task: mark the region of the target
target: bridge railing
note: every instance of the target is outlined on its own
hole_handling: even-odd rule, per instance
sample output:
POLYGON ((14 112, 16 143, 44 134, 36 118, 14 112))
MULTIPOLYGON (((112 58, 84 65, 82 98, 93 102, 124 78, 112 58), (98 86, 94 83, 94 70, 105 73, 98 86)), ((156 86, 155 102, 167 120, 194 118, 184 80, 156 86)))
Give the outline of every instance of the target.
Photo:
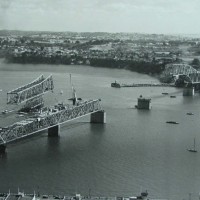
POLYGON ((100 105, 100 101, 99 99, 97 100, 91 100, 81 103, 78 105, 71 108, 62 107, 61 110, 46 111, 45 114, 37 116, 16 123, 7 127, 3 128, 0 131, 0 145, 5 144, 18 139, 31 135, 35 133, 49 128, 66 122, 86 115, 89 114, 102 110, 100 105))

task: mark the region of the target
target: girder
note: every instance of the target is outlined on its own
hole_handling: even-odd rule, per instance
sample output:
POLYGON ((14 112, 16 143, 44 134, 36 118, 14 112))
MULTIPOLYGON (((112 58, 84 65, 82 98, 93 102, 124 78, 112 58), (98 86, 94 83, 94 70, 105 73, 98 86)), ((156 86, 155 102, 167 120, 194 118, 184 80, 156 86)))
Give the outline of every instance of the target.
POLYGON ((168 75, 171 74, 176 75, 181 74, 188 75, 194 73, 198 73, 198 71, 189 65, 185 64, 167 64, 165 67, 164 74, 168 75))
POLYGON ((46 111, 46 112, 32 118, 27 119, 16 123, 7 127, 3 128, 0 131, 0 145, 5 144, 10 142, 33 134, 42 130, 44 130, 56 125, 58 125, 77 118, 96 112, 102 110, 100 105, 100 101, 99 99, 97 100, 91 100, 83 102, 76 106, 71 107, 62 105, 58 106, 53 109, 46 111))
POLYGON ((42 95, 35 97, 31 99, 27 100, 25 104, 19 111, 25 112, 29 112, 35 109, 40 108, 44 106, 44 101, 42 95))
POLYGON ((42 75, 41 76, 37 78, 37 79, 30 83, 18 88, 8 92, 7 95, 7 104, 19 104, 33 98, 37 96, 45 93, 53 89, 54 88, 52 75, 46 78, 42 75))
POLYGON ((200 80, 200 71, 198 71, 191 66, 187 64, 167 64, 165 67, 165 69, 162 75, 163 76, 167 77, 168 76, 186 75, 191 81, 192 82, 199 82, 200 80))

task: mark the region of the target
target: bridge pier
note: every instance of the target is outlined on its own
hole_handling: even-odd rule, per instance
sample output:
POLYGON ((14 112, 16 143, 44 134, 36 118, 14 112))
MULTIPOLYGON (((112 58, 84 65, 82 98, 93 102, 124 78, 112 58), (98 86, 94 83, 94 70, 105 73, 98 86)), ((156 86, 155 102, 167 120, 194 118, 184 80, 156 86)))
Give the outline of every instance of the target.
POLYGON ((91 114, 90 121, 92 123, 106 123, 106 112, 103 110, 99 111, 96 112, 91 114))
POLYGON ((183 96, 194 96, 194 87, 187 87, 183 89, 183 96))
POLYGON ((6 145, 2 144, 0 146, 0 154, 5 154, 6 152, 6 145))
POLYGON ((60 125, 58 125, 48 128, 48 136, 51 137, 58 137, 60 132, 60 125))

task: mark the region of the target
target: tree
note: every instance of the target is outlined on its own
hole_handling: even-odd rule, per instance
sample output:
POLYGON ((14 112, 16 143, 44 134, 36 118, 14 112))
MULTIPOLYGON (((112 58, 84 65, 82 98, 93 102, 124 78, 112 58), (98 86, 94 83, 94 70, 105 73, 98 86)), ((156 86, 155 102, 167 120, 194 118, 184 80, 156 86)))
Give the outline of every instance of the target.
POLYGON ((195 68, 199 68, 200 66, 200 62, 198 58, 194 58, 192 62, 191 61, 191 65, 195 68))

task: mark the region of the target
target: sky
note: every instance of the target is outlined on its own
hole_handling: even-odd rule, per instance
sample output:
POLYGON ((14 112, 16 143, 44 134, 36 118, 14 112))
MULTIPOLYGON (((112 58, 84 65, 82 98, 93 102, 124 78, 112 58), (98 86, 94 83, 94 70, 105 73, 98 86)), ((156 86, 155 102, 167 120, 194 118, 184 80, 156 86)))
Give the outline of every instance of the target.
POLYGON ((24 30, 47 31, 66 31, 89 32, 127 32, 167 34, 200 34, 200 0, 0 0, 0 30, 4 29, 13 30, 24 30))

